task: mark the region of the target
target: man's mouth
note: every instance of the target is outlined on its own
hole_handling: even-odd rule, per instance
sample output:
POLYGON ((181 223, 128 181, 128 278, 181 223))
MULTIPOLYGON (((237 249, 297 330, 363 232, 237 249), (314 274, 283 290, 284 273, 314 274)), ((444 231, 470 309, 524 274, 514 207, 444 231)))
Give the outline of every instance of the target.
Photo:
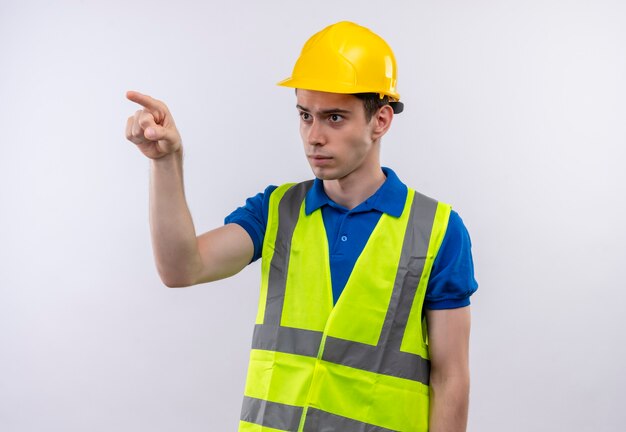
POLYGON ((312 154, 314 155, 308 155, 309 160, 312 165, 317 166, 324 166, 328 164, 334 159, 330 156, 326 155, 312 154))

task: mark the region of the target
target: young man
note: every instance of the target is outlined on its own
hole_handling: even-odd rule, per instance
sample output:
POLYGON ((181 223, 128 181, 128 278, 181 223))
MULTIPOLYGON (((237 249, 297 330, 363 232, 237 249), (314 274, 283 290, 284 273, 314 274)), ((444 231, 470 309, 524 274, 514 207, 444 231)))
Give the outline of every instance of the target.
POLYGON ((170 287, 190 286, 234 275, 255 259, 262 257, 262 284, 239 431, 413 431, 458 432, 466 429, 469 386, 468 352, 470 323, 469 296, 476 290, 468 235, 460 218, 450 207, 407 188, 391 169, 380 167, 380 141, 402 108, 396 88, 396 61, 390 48, 379 36, 353 23, 341 22, 330 26, 313 36, 305 45, 291 77, 278 84, 295 88, 304 150, 316 180, 267 188, 226 218, 226 225, 196 237, 183 189, 181 137, 165 104, 132 91, 126 97, 144 106, 127 122, 126 135, 151 160, 150 221, 156 262, 161 279, 170 287))

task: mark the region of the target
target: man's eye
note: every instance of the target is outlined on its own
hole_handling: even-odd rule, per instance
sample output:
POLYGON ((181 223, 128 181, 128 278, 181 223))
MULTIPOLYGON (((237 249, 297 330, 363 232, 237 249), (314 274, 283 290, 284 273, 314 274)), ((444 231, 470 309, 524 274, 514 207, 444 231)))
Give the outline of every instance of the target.
POLYGON ((300 112, 300 116, 302 120, 306 121, 310 120, 311 117, 309 113, 304 112, 300 112))
POLYGON ((339 122, 343 120, 343 116, 342 116, 338 114, 333 114, 329 116, 330 121, 334 123, 335 123, 339 122))

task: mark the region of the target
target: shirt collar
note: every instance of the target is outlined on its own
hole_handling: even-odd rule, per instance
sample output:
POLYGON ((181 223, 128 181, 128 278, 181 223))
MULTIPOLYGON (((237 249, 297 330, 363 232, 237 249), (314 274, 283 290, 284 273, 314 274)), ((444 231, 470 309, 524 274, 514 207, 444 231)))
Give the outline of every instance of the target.
MULTIPOLYGON (((363 212, 372 210, 376 210, 394 217, 400 217, 404 208, 408 189, 406 185, 402 183, 393 170, 386 167, 381 167, 386 179, 382 186, 370 197, 350 212, 363 212)), ((305 200, 305 213, 308 215, 325 205, 329 205, 336 208, 345 209, 331 200, 325 193, 322 180, 316 178, 312 187, 307 194, 305 200)))

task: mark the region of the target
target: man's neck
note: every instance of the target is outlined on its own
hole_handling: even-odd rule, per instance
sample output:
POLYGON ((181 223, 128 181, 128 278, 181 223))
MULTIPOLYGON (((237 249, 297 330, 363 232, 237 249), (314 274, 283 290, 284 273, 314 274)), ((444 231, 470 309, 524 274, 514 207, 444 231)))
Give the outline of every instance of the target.
POLYGON ((336 203, 350 210, 356 207, 375 193, 382 185, 385 181, 386 177, 379 165, 377 169, 373 169, 368 173, 352 173, 344 178, 333 180, 323 180, 324 189, 329 198, 336 203))

